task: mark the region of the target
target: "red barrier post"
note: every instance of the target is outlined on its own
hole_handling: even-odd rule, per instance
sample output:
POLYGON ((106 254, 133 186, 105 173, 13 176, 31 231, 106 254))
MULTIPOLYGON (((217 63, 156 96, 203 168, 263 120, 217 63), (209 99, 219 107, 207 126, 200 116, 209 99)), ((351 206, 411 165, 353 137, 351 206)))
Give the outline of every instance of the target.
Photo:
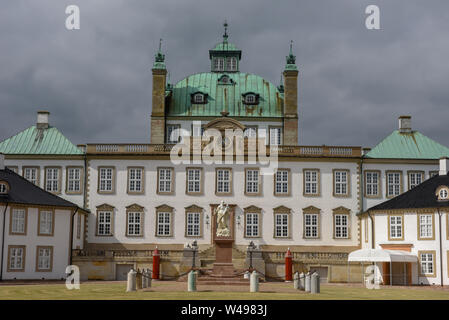
POLYGON ((288 249, 285 256, 285 282, 292 282, 292 255, 290 250, 288 247, 288 249))
POLYGON ((152 279, 159 279, 159 275, 160 259, 160 255, 158 250, 157 247, 156 248, 153 252, 152 257, 153 255, 153 266, 152 279))

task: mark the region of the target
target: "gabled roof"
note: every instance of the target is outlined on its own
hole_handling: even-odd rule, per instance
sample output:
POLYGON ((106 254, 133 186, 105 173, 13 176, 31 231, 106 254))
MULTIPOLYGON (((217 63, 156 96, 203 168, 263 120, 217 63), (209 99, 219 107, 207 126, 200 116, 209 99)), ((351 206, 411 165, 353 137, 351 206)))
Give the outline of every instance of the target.
POLYGON ((449 148, 446 147, 431 139, 417 131, 413 131, 409 133, 402 133, 396 130, 388 136, 364 156, 365 158, 400 159, 438 159, 444 156, 449 156, 449 148))
POLYGON ((51 126, 46 129, 37 129, 36 126, 32 126, 1 142, 0 143, 0 153, 9 154, 15 154, 54 155, 81 155, 84 153, 79 149, 70 141, 56 128, 51 126))
MULTIPOLYGON (((9 190, 7 195, 0 195, 0 203, 10 203, 28 205, 35 205, 52 206, 72 208, 79 208, 77 205, 53 194, 46 191, 35 185, 16 173, 9 169, 5 168, 4 170, 0 170, 0 181, 6 181, 9 185, 9 190)), ((85 211, 85 210, 80 208, 81 210, 85 211)))
POLYGON ((449 186, 449 175, 436 175, 408 191, 391 199, 370 208, 366 211, 379 210, 410 209, 421 208, 426 208, 449 207, 449 201, 445 201, 437 200, 436 189, 441 186, 449 186))

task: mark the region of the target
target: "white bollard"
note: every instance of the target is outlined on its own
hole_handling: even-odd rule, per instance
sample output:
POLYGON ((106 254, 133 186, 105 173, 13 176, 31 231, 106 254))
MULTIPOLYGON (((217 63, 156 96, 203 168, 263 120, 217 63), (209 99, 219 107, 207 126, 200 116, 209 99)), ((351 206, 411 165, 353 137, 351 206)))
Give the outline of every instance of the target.
POLYGON ((189 292, 193 292, 196 291, 196 274, 193 270, 188 273, 188 290, 189 292))
POLYGON ((146 270, 144 268, 142 271, 142 288, 146 288, 148 287, 147 282, 148 284, 148 275, 146 270))
POLYGON ((295 272, 293 279, 294 289, 299 289, 299 272, 295 272))
POLYGON ((310 292, 311 290, 311 276, 310 272, 308 272, 305 277, 305 292, 310 292))
POLYGON ((147 277, 148 275, 147 282, 147 288, 151 288, 152 284, 152 273, 150 269, 147 269, 147 277))
POLYGON ((320 278, 317 272, 314 272, 311 276, 311 292, 312 294, 316 294, 320 292, 320 278))
POLYGON ((299 290, 300 290, 304 291, 305 289, 305 274, 303 273, 302 272, 299 276, 299 290))
POLYGON ((259 292, 259 277, 257 272, 255 271, 253 271, 250 277, 250 292, 259 292))
POLYGON ((127 288, 126 292, 129 292, 136 291, 136 278, 137 272, 133 269, 132 269, 128 272, 127 279, 127 288))

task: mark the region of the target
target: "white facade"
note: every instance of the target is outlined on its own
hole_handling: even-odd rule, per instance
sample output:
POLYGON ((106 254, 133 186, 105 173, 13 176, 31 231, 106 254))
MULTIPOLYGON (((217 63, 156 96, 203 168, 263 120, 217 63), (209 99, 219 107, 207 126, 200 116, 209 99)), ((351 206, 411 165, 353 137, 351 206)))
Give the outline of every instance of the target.
POLYGON ((357 246, 359 242, 358 237, 358 218, 354 215, 359 211, 358 190, 359 175, 357 162, 316 162, 300 161, 279 163, 279 169, 289 169, 289 196, 274 195, 274 175, 261 175, 261 195, 251 196, 245 194, 245 168, 254 168, 254 165, 214 165, 202 167, 202 179, 203 193, 199 195, 186 195, 186 169, 201 166, 193 165, 180 165, 174 166, 167 160, 121 160, 91 159, 89 163, 89 206, 91 210, 89 217, 88 242, 98 244, 114 243, 131 244, 180 244, 193 241, 192 237, 186 237, 186 207, 193 205, 203 208, 202 236, 193 238, 200 244, 212 244, 211 235, 211 204, 217 204, 222 200, 229 204, 235 204, 235 244, 246 245, 251 241, 262 245, 343 246, 357 246), (143 237, 126 237, 126 207, 135 203, 144 208, 143 237), (172 237, 156 237, 156 207, 166 205, 174 208, 172 237), (114 207, 112 236, 97 236, 97 225, 93 225, 97 220, 95 208, 104 204, 114 207), (303 216, 303 209, 312 206, 319 208, 319 239, 304 239, 303 216), (245 237, 244 209, 250 206, 261 208, 260 235, 255 238, 245 237), (274 209, 281 206, 291 209, 288 238, 274 237, 274 209), (144 167, 144 192, 139 195, 131 195, 127 193, 128 167, 144 167), (98 167, 113 167, 115 171, 115 191, 111 194, 98 194, 98 167), (343 207, 349 210, 348 236, 340 239, 334 237, 333 209, 343 207), (217 195, 215 191, 216 168, 231 168, 232 178, 231 187, 233 192, 229 195, 217 195), (158 177, 157 168, 173 168, 175 174, 173 182, 174 192, 168 195, 157 194, 158 177), (341 197, 333 195, 333 173, 335 169, 349 170, 349 196, 341 197), (304 169, 319 169, 320 194, 316 196, 304 196, 304 169))
POLYGON ((66 209, 61 209, 49 207, 22 206, 11 204, 7 206, 1 204, 0 211, 2 214, 0 221, 0 242, 4 239, 3 247, 4 249, 2 259, 2 280, 52 279, 56 280, 66 278, 65 268, 70 264, 71 248, 83 248, 83 238, 82 238, 84 223, 83 214, 77 212, 73 218, 73 222, 75 226, 72 234, 72 225, 71 220, 74 209, 70 208, 66 209), (16 233, 11 220, 11 210, 21 209, 26 211, 24 233, 16 233), (49 234, 42 233, 42 229, 39 229, 39 211, 53 212, 53 219, 49 234), (41 258, 39 258, 39 250, 50 250, 48 251, 41 251, 41 258), (1 230, 5 230, 5 235, 1 234, 1 230), (5 221, 5 228, 3 228, 3 221, 5 221), (78 221, 78 215, 82 218, 78 221), (50 261, 43 261, 48 258, 50 261), (80 224, 76 223, 80 220, 80 224))
MULTIPOLYGON (((444 285, 449 284, 449 266, 448 262, 449 244, 449 235, 447 232, 448 214, 447 210, 438 210, 426 211, 406 210, 403 212, 392 211, 387 213, 377 212, 370 213, 374 220, 374 225, 375 249, 393 249, 408 251, 415 255, 418 259, 418 263, 412 265, 412 272, 411 279, 413 284, 430 284, 441 285, 441 275, 444 285), (397 238, 393 237, 390 229, 389 218, 398 216, 402 218, 402 236, 397 238), (422 215, 432 217, 432 230, 431 235, 426 234, 426 238, 421 235, 419 217, 422 215), (431 254, 432 273, 423 271, 422 262, 428 258, 422 259, 421 254, 431 254), (441 246, 442 260, 440 253, 440 221, 439 212, 441 215, 441 246)), ((364 215, 362 226, 362 239, 362 248, 371 248, 371 238, 372 234, 370 218, 364 215), (368 221, 368 228, 365 229, 365 225, 368 221), (364 240, 368 238, 368 242, 364 240)), ((382 273, 382 265, 379 264, 380 275, 382 273)))

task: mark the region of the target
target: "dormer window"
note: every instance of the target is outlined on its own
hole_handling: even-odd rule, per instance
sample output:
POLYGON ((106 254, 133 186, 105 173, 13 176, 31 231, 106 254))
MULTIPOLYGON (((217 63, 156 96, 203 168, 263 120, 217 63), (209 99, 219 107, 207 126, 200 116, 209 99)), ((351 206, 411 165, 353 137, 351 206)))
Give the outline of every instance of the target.
POLYGON ((232 84, 230 85, 234 84, 234 81, 227 75, 223 75, 218 79, 218 83, 221 84, 227 85, 232 84))
POLYGON ((9 186, 7 182, 3 181, 0 181, 0 195, 2 195, 7 194, 9 190, 9 186))
POLYGON ((441 186, 437 188, 437 190, 436 194, 438 198, 438 200, 446 201, 449 200, 449 188, 446 186, 441 186))
POLYGON ((247 93, 243 94, 243 103, 249 105, 254 105, 259 103, 259 95, 251 92, 249 93, 247 93))
POLYGON ((208 95, 201 92, 196 92, 191 95, 191 103, 194 104, 205 104, 207 103, 207 99, 208 95))

